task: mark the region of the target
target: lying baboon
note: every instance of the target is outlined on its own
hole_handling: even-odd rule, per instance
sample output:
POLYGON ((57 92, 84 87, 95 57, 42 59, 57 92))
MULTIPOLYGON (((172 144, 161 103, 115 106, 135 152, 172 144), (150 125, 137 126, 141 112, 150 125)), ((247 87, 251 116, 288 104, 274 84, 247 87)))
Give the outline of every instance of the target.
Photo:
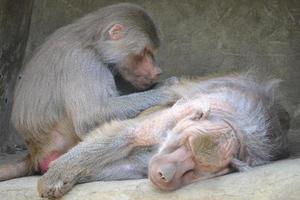
POLYGON ((41 178, 38 183, 38 190, 41 197, 57 198, 69 191, 74 184, 100 180, 107 181, 111 180, 134 179, 148 177, 159 188, 163 190, 173 190, 185 185, 196 181, 226 174, 235 171, 244 171, 251 167, 264 164, 287 155, 287 145, 286 130, 282 128, 280 121, 283 117, 278 114, 281 108, 278 103, 274 91, 278 84, 278 80, 259 81, 248 75, 233 75, 203 80, 192 80, 180 79, 178 84, 170 87, 182 97, 172 107, 149 111, 134 119, 122 121, 113 121, 98 128, 90 133, 86 139, 54 162, 48 171, 41 178))

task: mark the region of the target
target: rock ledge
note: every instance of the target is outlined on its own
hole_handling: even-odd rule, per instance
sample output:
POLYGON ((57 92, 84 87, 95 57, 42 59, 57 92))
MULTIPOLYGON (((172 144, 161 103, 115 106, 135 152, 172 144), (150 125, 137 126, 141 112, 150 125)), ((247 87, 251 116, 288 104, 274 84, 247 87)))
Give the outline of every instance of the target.
MULTIPOLYGON (((300 196, 300 158, 278 161, 271 164, 255 168, 248 172, 240 173, 236 173, 208 180, 196 183, 185 187, 179 190, 172 192, 162 192, 153 187, 151 183, 147 180, 120 181, 108 182, 95 182, 78 185, 70 192, 61 199, 64 200, 115 200, 130 199, 139 200, 137 199, 150 200, 154 199, 157 200, 185 200, 190 199, 205 200, 216 200, 214 199, 231 200, 255 199, 264 200, 298 200, 300 196)), ((38 177, 28 177, 0 182, 0 200, 35 200, 39 199, 36 189, 38 177)))

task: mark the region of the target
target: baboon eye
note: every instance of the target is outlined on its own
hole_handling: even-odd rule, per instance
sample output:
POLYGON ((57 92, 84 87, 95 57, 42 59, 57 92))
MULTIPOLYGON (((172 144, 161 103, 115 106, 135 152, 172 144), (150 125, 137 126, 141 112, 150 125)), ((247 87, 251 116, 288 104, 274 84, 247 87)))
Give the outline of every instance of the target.
POLYGON ((141 57, 143 57, 147 54, 147 50, 145 49, 143 49, 140 54, 141 57))
POLYGON ((154 62, 155 62, 155 58, 153 53, 151 52, 149 52, 149 56, 151 57, 154 62))
POLYGON ((191 117, 191 120, 196 121, 197 121, 203 118, 204 115, 202 111, 201 113, 200 111, 196 113, 191 117))

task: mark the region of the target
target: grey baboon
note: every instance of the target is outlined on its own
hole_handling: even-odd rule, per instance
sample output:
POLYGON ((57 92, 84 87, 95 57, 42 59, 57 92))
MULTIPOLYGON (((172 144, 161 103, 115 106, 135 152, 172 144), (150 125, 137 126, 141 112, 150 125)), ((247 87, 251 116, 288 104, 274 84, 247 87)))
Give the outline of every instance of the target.
POLYGON ((35 172, 46 172, 51 162, 66 152, 84 138, 89 131, 100 125, 113 119, 123 119, 132 118, 145 109, 158 104, 166 104, 174 100, 174 96, 163 87, 121 96, 116 84, 115 77, 121 77, 139 90, 144 90, 155 84, 162 70, 155 64, 154 55, 160 44, 160 40, 154 22, 144 9, 132 4, 117 4, 100 9, 84 17, 69 25, 63 27, 54 32, 37 51, 21 72, 16 86, 12 114, 12 121, 18 132, 22 135, 29 150, 29 155, 17 164, 5 165, 0 168, 0 180, 6 180, 12 178, 29 175, 35 172))
POLYGON ((278 81, 272 80, 259 82, 250 76, 238 75, 234 75, 204 80, 182 80, 176 85, 169 87, 183 98, 169 108, 162 108, 142 114, 138 118, 121 121, 114 121, 107 123, 91 132, 85 140, 55 161, 46 174, 42 176, 38 183, 38 190, 41 197, 53 198, 60 197, 71 189, 74 184, 98 180, 110 180, 133 179, 148 177, 159 188, 163 190, 173 190, 185 185, 196 181, 226 174, 235 171, 244 171, 251 167, 264 164, 287 155, 287 148, 286 129, 282 125, 283 119, 287 119, 282 113, 274 92, 278 81))

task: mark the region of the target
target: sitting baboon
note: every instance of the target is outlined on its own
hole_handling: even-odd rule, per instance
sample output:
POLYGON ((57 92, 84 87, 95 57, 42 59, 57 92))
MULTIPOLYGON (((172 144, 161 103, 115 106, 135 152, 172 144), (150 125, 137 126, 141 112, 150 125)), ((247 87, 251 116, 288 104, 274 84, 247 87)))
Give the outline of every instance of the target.
POLYGON ((199 79, 191 80, 180 79, 179 84, 170 87, 182 98, 170 108, 162 108, 149 110, 134 119, 122 121, 113 121, 102 126, 91 132, 85 140, 55 161, 53 163, 47 173, 42 176, 38 183, 38 190, 41 197, 53 198, 60 197, 71 189, 73 184, 99 180, 107 181, 111 180, 134 179, 148 177, 159 188, 163 190, 173 190, 193 182, 229 173, 233 171, 244 171, 251 167, 264 164, 287 155, 287 147, 286 132, 280 124, 279 105, 274 93, 278 80, 259 81, 248 75, 233 75, 203 80, 199 79))
POLYGON ((24 139, 29 151, 28 156, 23 160, 15 164, 4 165, 0 167, 0 181, 36 173, 43 173, 47 171, 50 163, 66 152, 80 141, 86 137, 87 133, 104 123, 114 119, 125 119, 134 117, 142 111, 154 105, 165 104, 175 101, 174 96, 164 87, 143 91, 138 91, 148 89, 158 80, 161 70, 155 62, 154 55, 160 45, 160 41, 157 29, 152 19, 145 10, 138 6, 131 4, 123 3, 102 8, 74 22, 55 31, 35 53, 31 59, 22 70, 17 81, 12 112, 12 123, 24 139), (120 92, 117 81, 121 78, 135 87, 132 93, 125 95, 120 92))

